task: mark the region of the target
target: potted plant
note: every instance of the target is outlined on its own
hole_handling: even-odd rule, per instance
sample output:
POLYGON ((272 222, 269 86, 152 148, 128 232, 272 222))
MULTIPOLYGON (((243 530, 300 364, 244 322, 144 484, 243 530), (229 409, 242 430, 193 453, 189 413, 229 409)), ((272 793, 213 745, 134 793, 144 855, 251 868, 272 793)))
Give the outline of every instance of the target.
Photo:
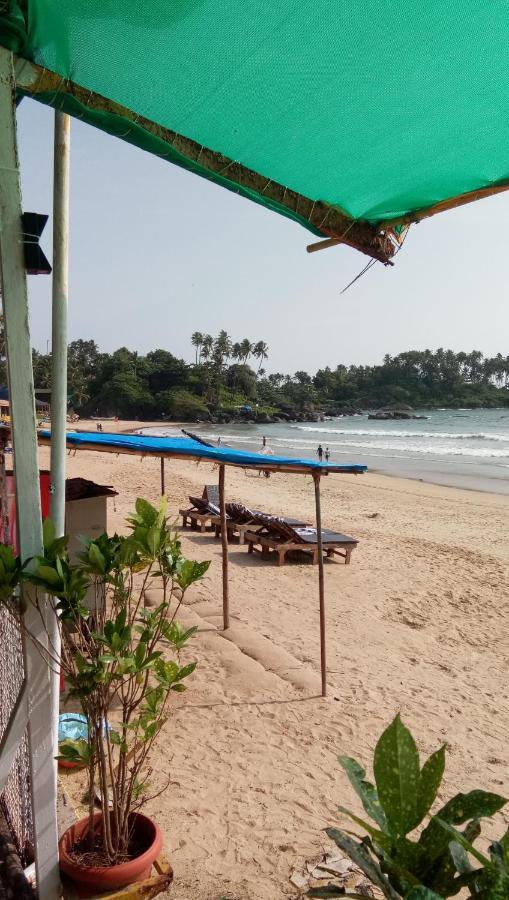
MULTIPOLYGON (((78 564, 69 563, 65 538, 57 539, 51 522, 44 522, 44 556, 30 561, 22 570, 21 579, 37 587, 35 602, 40 591, 50 595, 61 630, 61 654, 58 659, 50 646, 46 651, 53 665, 62 665, 70 697, 78 700, 88 724, 88 741, 70 741, 61 745, 61 758, 68 763, 86 764, 88 774, 89 815, 64 833, 60 842, 60 868, 74 881, 81 896, 113 890, 147 877, 163 843, 158 826, 139 810, 148 799, 149 754, 168 715, 171 694, 185 690, 185 679, 195 670, 196 662, 182 663, 179 655, 197 628, 184 631, 175 619, 187 589, 207 571, 209 563, 183 559, 180 542, 167 523, 164 500, 158 509, 138 498, 127 536, 106 536, 86 541, 78 564), (162 599, 154 609, 146 605, 146 592, 157 582, 162 599), (103 810, 96 811, 95 798, 99 796, 103 810), (84 603, 93 588, 93 602, 84 603)), ((20 569, 18 561, 13 562, 16 568, 9 580, 15 581, 20 569)))

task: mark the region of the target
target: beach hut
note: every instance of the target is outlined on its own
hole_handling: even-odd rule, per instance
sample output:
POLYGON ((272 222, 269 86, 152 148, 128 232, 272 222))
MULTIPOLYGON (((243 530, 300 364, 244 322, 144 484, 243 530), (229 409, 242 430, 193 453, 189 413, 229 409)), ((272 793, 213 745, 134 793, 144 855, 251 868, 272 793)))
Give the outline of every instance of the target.
MULTIPOLYGON (((69 123, 66 112, 296 221, 322 240, 307 248, 313 250, 344 243, 387 265, 399 250, 409 225, 433 214, 507 189, 506 78, 509 17, 501 6, 495 14, 488 6, 431 1, 424 5, 371 1, 354 7, 318 0, 311 15, 309 3, 292 0, 264 4, 253 19, 253 4, 202 2, 185 6, 155 0, 149 5, 77 0, 70 4, 37 0, 7 0, 0 11, 0 266, 17 484, 17 517, 21 552, 25 557, 38 553, 42 545, 36 429, 15 114, 16 103, 26 94, 57 109, 55 130, 52 437, 52 516, 63 530, 65 473, 67 234, 69 123)), ((40 655, 26 647, 26 678, 0 745, 0 783, 27 728, 31 752, 38 889, 41 900, 54 897, 58 880, 55 811, 55 779, 47 778, 53 764, 58 689, 40 655)), ((26 625, 44 642, 43 625, 36 614, 26 625)))

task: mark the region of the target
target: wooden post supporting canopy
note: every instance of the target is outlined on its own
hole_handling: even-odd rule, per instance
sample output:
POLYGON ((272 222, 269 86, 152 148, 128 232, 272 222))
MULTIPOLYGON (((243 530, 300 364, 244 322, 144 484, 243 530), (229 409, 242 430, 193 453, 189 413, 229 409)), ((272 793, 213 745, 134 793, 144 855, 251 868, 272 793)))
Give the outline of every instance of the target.
MULTIPOLYGON (((12 423, 13 459, 16 482, 17 521, 20 552, 23 559, 42 553, 42 530, 35 406, 26 276, 22 234, 22 213, 15 112, 16 88, 12 53, 0 47, 0 272, 12 423)), ((30 601, 24 616, 25 627, 33 640, 23 637, 25 669, 24 697, 16 708, 24 713, 28 734, 37 883, 39 900, 53 900, 59 893, 58 852, 56 810, 56 769, 53 747, 50 671, 46 661, 33 642, 47 646, 46 623, 48 619, 48 608, 41 597, 40 613, 30 601)), ((21 732, 20 713, 17 717, 18 736, 21 732)))
POLYGON ((322 542, 321 504, 320 491, 320 473, 316 471, 313 474, 315 490, 316 522, 317 536, 318 569, 319 583, 319 600, 320 634, 321 674, 322 697, 325 697, 327 693, 326 649, 325 608, 324 575, 324 566, 322 542))
POLYGON ((222 551, 222 570, 223 592, 223 627, 225 631, 229 628, 229 596, 228 573, 228 540, 226 519, 225 498, 225 464, 219 465, 219 488, 220 510, 221 535, 222 551))
POLYGON ((165 493, 165 460, 163 456, 162 455, 160 459, 161 479, 161 495, 163 496, 165 493))

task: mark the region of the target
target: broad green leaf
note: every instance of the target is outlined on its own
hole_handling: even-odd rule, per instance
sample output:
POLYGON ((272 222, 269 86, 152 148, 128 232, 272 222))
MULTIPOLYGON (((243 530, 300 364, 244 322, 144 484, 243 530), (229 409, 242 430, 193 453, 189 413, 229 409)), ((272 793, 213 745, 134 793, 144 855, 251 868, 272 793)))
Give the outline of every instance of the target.
POLYGON ((455 825, 462 824, 468 820, 492 816, 506 804, 507 800, 499 795, 481 790, 474 790, 466 794, 460 793, 453 798, 436 814, 440 819, 455 825))
MULTIPOLYGON (((306 894, 307 897, 314 898, 322 898, 345 897, 345 888, 340 885, 335 885, 331 883, 331 884, 319 887, 311 888, 306 894)), ((350 893, 348 896, 352 896, 350 893)))
POLYGON ((506 870, 506 860, 503 845, 498 841, 493 841, 489 848, 490 855, 492 860, 498 867, 502 871, 506 871, 506 874, 508 874, 506 870))
POLYGON ((464 838, 471 843, 474 843, 476 839, 480 836, 481 832, 481 822, 477 819, 471 820, 473 821, 468 822, 463 832, 464 838))
POLYGON ((443 900, 443 898, 430 889, 422 885, 418 885, 411 888, 409 892, 405 894, 405 900, 443 900))
POLYGON ((371 783, 365 780, 365 776, 366 772, 358 762, 352 758, 345 756, 338 756, 339 761, 346 773, 352 786, 360 798, 366 812, 382 829, 386 827, 386 818, 380 803, 376 789, 371 783))
POLYGON ((416 825, 420 823, 433 804, 439 787, 441 783, 445 766, 445 747, 441 747, 440 749, 433 753, 423 765, 420 775, 418 789, 416 815, 417 820, 416 825))
POLYGON ((147 527, 152 526, 157 520, 158 514, 158 510, 147 501, 141 498, 137 498, 135 505, 136 513, 143 524, 147 527))
POLYGON ((168 503, 168 499, 164 494, 161 498, 156 523, 160 529, 164 524, 167 511, 168 503))
POLYGON ((91 542, 88 549, 88 556, 91 567, 97 572, 104 575, 106 569, 105 560, 103 555, 96 544, 97 543, 91 542))
POLYGON ((387 851, 390 851, 392 844, 392 839, 390 836, 375 828, 369 823, 358 817, 349 810, 339 805, 338 810, 343 813, 349 816, 359 827, 363 829, 387 851))
POLYGON ((155 525, 147 530, 146 538, 147 546, 152 556, 156 557, 160 549, 161 537, 160 529, 155 525))
POLYGON ((115 620, 114 627, 115 631, 120 634, 123 630, 125 626, 127 618, 127 611, 126 607, 123 607, 118 614, 115 620))
POLYGON ((180 566, 177 573, 177 583, 183 590, 187 589, 191 584, 200 579, 210 566, 210 561, 200 562, 189 560, 184 560, 180 566))
POLYGON ((55 586, 61 584, 61 579, 57 571, 53 568, 49 566, 45 565, 40 565, 37 569, 37 577, 44 581, 51 586, 55 586))
POLYGON ((449 845, 449 849, 453 861, 458 873, 463 874, 469 873, 474 869, 470 862, 466 851, 463 846, 456 841, 451 841, 449 845))
POLYGON ((446 803, 444 807, 434 815, 420 835, 419 842, 426 851, 430 864, 445 852, 451 839, 440 823, 447 822, 456 825, 461 824, 469 820, 484 816, 491 816, 501 808, 507 800, 497 795, 478 790, 464 794, 459 794, 446 803))
POLYGON ((44 519, 42 528, 43 530, 43 545, 45 550, 48 550, 52 546, 56 539, 56 532, 54 524, 50 518, 44 519))
POLYGON ((386 817, 388 830, 395 836, 404 836, 415 827, 417 818, 416 810, 420 773, 419 757, 415 742, 410 732, 402 723, 398 714, 381 736, 376 746, 374 756, 374 771, 378 796, 386 817))
POLYGON ((331 840, 350 857, 373 884, 381 889, 385 896, 389 900, 400 900, 399 894, 393 889, 377 862, 372 859, 366 847, 361 843, 356 842, 348 835, 338 829, 332 828, 326 828, 325 831, 331 840))
POLYGON ((437 823, 450 835, 449 842, 451 838, 462 846, 465 850, 476 858, 485 868, 489 868, 493 867, 493 862, 478 851, 470 842, 466 840, 463 834, 447 822, 437 817, 437 823))
POLYGON ((137 669, 140 669, 144 661, 147 647, 146 648, 146 644, 140 641, 137 646, 134 655, 137 669))
POLYGON ((198 662, 193 662, 179 669, 177 676, 179 680, 181 680, 189 676, 196 668, 198 662))
POLYGON ((509 869, 509 828, 501 838, 499 842, 503 850, 505 862, 509 869))
POLYGON ((482 871, 480 875, 476 877, 475 881, 476 893, 473 895, 480 900, 509 900, 509 878, 506 872, 504 872, 497 868, 493 867, 492 869, 486 869, 482 871))

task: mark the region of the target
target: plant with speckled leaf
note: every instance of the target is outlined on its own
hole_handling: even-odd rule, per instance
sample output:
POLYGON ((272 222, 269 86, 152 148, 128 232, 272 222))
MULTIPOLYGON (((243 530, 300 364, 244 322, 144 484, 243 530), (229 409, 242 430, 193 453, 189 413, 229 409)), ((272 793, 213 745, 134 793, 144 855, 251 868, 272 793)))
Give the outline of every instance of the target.
MULTIPOLYGON (((488 898, 509 898, 509 880, 502 875, 497 879, 490 870, 507 852, 508 834, 501 840, 490 862, 485 856, 483 869, 476 869, 468 863, 468 852, 480 861, 473 846, 481 831, 480 820, 497 812, 507 801, 501 796, 480 790, 457 794, 434 815, 429 815, 443 777, 445 762, 445 746, 432 753, 421 768, 419 755, 414 739, 398 715, 381 736, 375 748, 373 764, 375 785, 366 780, 366 771, 353 758, 341 756, 339 760, 373 825, 343 807, 338 808, 368 833, 359 841, 349 833, 336 828, 326 828, 327 834, 359 867, 370 880, 390 900, 404 897, 410 900, 430 900, 434 897, 449 897, 466 888, 472 896, 484 900, 488 898), (414 840, 407 836, 419 827, 420 832, 414 840), (497 894, 493 893, 489 886, 497 883, 497 894), (457 831, 455 826, 464 826, 463 831, 457 831)), ((313 897, 331 897, 344 895, 344 888, 332 885, 312 890, 307 895, 313 897)))

